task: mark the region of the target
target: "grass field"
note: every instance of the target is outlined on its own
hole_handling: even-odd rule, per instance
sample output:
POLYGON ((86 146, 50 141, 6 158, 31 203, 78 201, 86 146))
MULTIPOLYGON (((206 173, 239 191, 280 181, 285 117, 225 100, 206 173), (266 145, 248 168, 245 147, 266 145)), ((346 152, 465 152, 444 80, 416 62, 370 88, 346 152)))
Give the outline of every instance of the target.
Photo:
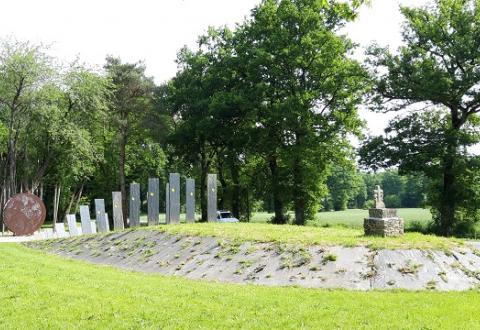
MULTIPOLYGON (((325 226, 339 227, 337 226, 359 229, 363 228, 363 219, 368 216, 368 210, 356 209, 348 209, 350 210, 331 212, 321 212, 317 213, 315 220, 307 223, 308 226, 327 227, 325 226)), ((408 209, 398 209, 398 215, 404 219, 407 229, 411 227, 412 223, 417 222, 424 226, 426 226, 432 219, 431 212, 427 209, 412 208, 408 209)), ((261 212, 256 212, 252 214, 251 223, 266 223, 270 221, 274 215, 273 213, 261 212)), ((165 221, 165 214, 161 213, 159 216, 159 221, 164 224, 165 221)), ((141 217, 141 222, 145 224, 147 223, 147 215, 143 214, 141 217)), ((52 226, 51 222, 47 222, 42 228, 51 228, 52 226)), ((181 214, 181 220, 185 221, 185 214, 181 214)), ((291 212, 290 215, 293 220, 293 215, 291 212)))
POLYGON ((407 233, 403 236, 395 238, 389 238, 364 236, 363 230, 340 227, 308 227, 285 225, 276 225, 261 223, 245 223, 227 224, 205 223, 199 223, 195 224, 183 224, 179 226, 164 226, 150 227, 149 229, 172 233, 199 236, 211 236, 239 241, 273 242, 282 243, 333 246, 331 245, 354 246, 364 245, 374 249, 423 249, 446 250, 463 245, 463 241, 459 239, 447 238, 430 235, 424 235, 420 233, 407 233))
MULTIPOLYGON (((368 216, 368 210, 356 209, 348 209, 350 210, 331 212, 321 212, 317 213, 315 220, 308 223, 308 225, 317 226, 345 226, 351 228, 363 228, 363 219, 368 216)), ((429 209, 411 208, 406 208, 404 209, 398 209, 398 215, 405 220, 405 224, 408 229, 413 223, 417 222, 425 226, 433 219, 429 209)), ((251 221, 252 222, 262 223, 267 222, 273 217, 273 214, 264 212, 253 213, 251 221)))
MULTIPOLYGON (((368 210, 356 209, 348 209, 350 210, 331 212, 321 212, 317 213, 315 220, 308 223, 307 225, 314 226, 343 226, 353 228, 362 228, 363 224, 363 219, 368 216, 368 210)), ((433 219, 429 209, 411 208, 406 208, 404 209, 398 209, 398 215, 404 219, 407 227, 414 222, 418 222, 425 226, 433 219)), ((269 222, 274 215, 273 213, 261 212, 252 213, 251 222, 256 223, 264 223, 269 222)), ((160 214, 160 222, 165 222, 165 214, 160 214)), ((141 221, 147 223, 147 215, 142 215, 141 221)), ((184 220, 185 215, 181 214, 181 220, 184 220)), ((290 211, 289 215, 293 218, 293 215, 290 211)))
POLYGON ((275 288, 190 281, 182 278, 128 272, 50 256, 18 245, 2 244, 0 248, 0 298, 2 305, 0 316, 0 327, 7 329, 152 329, 164 328, 187 329, 196 328, 235 329, 239 328, 258 329, 386 329, 479 329, 478 312, 480 306, 480 293, 473 291, 460 293, 420 292, 359 292, 336 290, 321 290, 292 288, 275 288))

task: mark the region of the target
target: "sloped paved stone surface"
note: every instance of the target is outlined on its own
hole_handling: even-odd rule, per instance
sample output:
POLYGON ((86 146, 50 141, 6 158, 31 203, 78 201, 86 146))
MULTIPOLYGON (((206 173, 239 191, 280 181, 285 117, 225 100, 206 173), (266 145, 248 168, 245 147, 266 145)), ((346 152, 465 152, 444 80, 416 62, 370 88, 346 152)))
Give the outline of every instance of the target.
POLYGON ((450 252, 413 250, 386 250, 372 251, 365 247, 338 247, 306 246, 269 243, 240 243, 209 237, 192 237, 173 235, 147 230, 135 230, 122 232, 45 241, 24 243, 28 246, 63 256, 95 263, 115 266, 123 269, 186 277, 191 279, 239 283, 249 283, 270 286, 288 286, 292 285, 314 288, 342 288, 355 290, 390 289, 423 290, 468 290, 480 286, 480 252, 472 246, 450 252))

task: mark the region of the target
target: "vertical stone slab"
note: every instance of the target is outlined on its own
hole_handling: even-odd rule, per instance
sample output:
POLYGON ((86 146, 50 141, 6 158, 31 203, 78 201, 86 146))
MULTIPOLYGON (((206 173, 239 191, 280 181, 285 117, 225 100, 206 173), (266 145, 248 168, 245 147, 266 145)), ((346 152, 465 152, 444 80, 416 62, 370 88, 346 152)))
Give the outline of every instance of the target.
POLYGON ((133 227, 139 227, 140 225, 140 186, 138 183, 132 183, 130 186, 130 203, 129 212, 130 226, 133 227))
POLYGON ((148 181, 148 226, 154 226, 159 224, 159 178, 150 178, 148 181))
POLYGON ((108 233, 110 230, 110 226, 109 217, 108 213, 105 213, 105 220, 107 231, 108 233))
POLYGON ((99 233, 103 233, 108 232, 108 222, 105 212, 105 203, 103 199, 96 199, 95 202, 96 218, 96 222, 97 228, 99 233))
POLYGON ((67 216, 67 220, 69 231, 71 237, 78 236, 79 236, 79 232, 76 224, 76 220, 75 215, 70 214, 68 215, 67 216))
POLYGON ((165 220, 166 224, 169 224, 170 222, 170 186, 168 182, 166 185, 166 195, 165 212, 165 220))
POLYGON ((64 238, 69 236, 69 234, 65 231, 65 227, 63 222, 61 223, 56 223, 55 226, 55 230, 58 238, 64 238))
POLYGON ((92 233, 95 234, 97 233, 97 228, 96 221, 91 221, 91 225, 92 233))
POLYGON ((169 218, 171 224, 180 224, 180 173, 170 173, 169 183, 170 187, 169 202, 170 206, 169 211, 169 218))
MULTIPOLYGON (((54 233, 53 228, 47 228, 44 230, 45 236, 43 236, 47 239, 51 239, 55 238, 55 234, 54 233)), ((78 235, 82 234, 80 233, 78 233, 78 230, 77 230, 78 235)))
POLYGON ((80 206, 80 214, 82 230, 83 234, 91 234, 93 233, 92 229, 90 216, 89 207, 85 205, 81 205, 83 206, 80 206))
POLYGON ((113 218, 114 230, 123 230, 124 228, 124 223, 122 207, 122 196, 121 192, 112 192, 113 210, 113 218))
POLYGON ((189 223, 194 223, 195 221, 195 180, 193 179, 187 179, 186 182, 186 222, 189 223))
POLYGON ((208 190, 207 199, 207 205, 208 203, 207 212, 208 210, 207 215, 208 222, 216 222, 217 218, 217 175, 215 174, 208 174, 207 185, 207 192, 208 190))

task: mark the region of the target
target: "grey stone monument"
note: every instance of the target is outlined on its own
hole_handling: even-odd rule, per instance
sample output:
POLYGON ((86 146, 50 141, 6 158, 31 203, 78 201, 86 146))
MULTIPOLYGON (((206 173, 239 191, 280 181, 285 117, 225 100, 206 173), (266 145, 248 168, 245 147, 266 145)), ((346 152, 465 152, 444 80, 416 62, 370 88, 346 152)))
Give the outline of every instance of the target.
POLYGON ((207 205, 208 203, 207 212, 207 218, 208 222, 216 222, 217 220, 217 175, 215 174, 208 174, 207 183, 207 205))
POLYGON ((80 206, 80 214, 82 229, 83 234, 89 235, 87 234, 93 234, 93 230, 92 229, 90 216, 89 207, 85 205, 81 205, 83 206, 80 206))
POLYGON ((76 219, 75 215, 70 214, 66 216, 70 235, 71 237, 78 236, 80 235, 76 223, 76 219))
POLYGON ((189 223, 194 223, 195 221, 195 180, 193 179, 187 179, 186 182, 186 222, 189 223))
POLYGON ((140 206, 141 202, 140 197, 140 185, 137 183, 131 183, 130 187, 129 218, 131 227, 139 227, 140 225, 140 206))
POLYGON ((386 209, 383 200, 383 190, 377 185, 374 194, 374 208, 369 209, 369 217, 364 219, 364 229, 365 235, 373 236, 394 237, 404 235, 404 220, 398 217, 396 209, 386 209))
POLYGON ((59 223, 56 223, 55 226, 55 231, 58 238, 64 238, 69 237, 69 232, 68 234, 65 230, 65 226, 63 222, 59 223))
POLYGON ((123 230, 124 228, 124 224, 122 206, 122 196, 121 192, 112 192, 113 210, 113 218, 114 230, 123 230))
POLYGON ((110 230, 110 226, 109 217, 108 213, 105 213, 105 220, 107 231, 108 233, 110 230))
POLYGON ((169 177, 169 224, 179 224, 180 222, 180 173, 171 173, 169 177))
POLYGON ((166 198, 165 207, 165 223, 168 224, 170 223, 170 218, 169 214, 170 210, 170 187, 169 183, 166 183, 166 189, 165 194, 166 198))
POLYGON ((97 233, 97 228, 96 221, 91 221, 91 223, 92 233, 95 234, 97 233))
POLYGON ((148 199, 147 197, 148 205, 148 226, 155 226, 159 224, 159 178, 150 178, 148 181, 148 199))
POLYGON ((97 228, 98 232, 103 233, 108 232, 108 221, 105 212, 105 203, 103 199, 96 199, 95 202, 96 220, 97 228))

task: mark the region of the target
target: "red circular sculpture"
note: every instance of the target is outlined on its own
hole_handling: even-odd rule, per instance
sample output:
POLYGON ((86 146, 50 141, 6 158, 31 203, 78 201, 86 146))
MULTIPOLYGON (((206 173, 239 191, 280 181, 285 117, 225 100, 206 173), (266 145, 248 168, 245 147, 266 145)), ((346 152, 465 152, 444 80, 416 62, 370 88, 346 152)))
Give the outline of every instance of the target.
POLYGON ((31 235, 43 225, 46 215, 46 209, 42 200, 34 194, 28 193, 21 193, 23 194, 18 194, 10 198, 5 206, 3 216, 3 220, 8 229, 18 236, 31 235))

